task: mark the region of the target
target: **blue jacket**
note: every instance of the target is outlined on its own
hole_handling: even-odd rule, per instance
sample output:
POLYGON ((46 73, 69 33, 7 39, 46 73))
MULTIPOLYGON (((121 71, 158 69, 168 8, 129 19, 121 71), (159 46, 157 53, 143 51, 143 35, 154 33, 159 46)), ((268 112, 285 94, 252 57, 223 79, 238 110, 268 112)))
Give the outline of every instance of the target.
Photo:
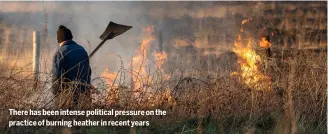
POLYGON ((91 69, 89 63, 88 55, 84 48, 75 42, 71 40, 66 42, 56 51, 56 52, 53 58, 52 75, 52 90, 53 94, 57 94, 59 92, 63 89, 68 88, 64 86, 73 86, 66 83, 72 83, 72 81, 79 83, 76 87, 81 91, 85 91, 89 89, 87 85, 91 84, 90 83, 91 75, 91 69))

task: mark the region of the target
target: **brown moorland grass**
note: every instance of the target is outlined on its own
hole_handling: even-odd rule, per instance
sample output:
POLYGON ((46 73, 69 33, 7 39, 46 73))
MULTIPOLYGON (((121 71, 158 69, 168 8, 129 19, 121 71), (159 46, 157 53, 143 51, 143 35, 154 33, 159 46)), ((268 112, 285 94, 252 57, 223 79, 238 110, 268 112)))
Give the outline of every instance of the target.
MULTIPOLYGON (((187 131, 187 128, 194 132, 199 131, 207 132, 208 127, 213 121, 217 123, 214 127, 216 131, 230 132, 263 131, 263 132, 286 133, 291 132, 291 127, 289 122, 296 121, 296 133, 303 133, 312 132, 322 133, 326 131, 326 84, 327 78, 325 74, 327 73, 326 64, 326 53, 307 52, 295 55, 293 59, 289 58, 283 61, 272 58, 268 59, 266 68, 261 68, 265 74, 269 75, 272 79, 272 89, 255 90, 242 83, 244 82, 237 77, 229 76, 222 76, 218 77, 210 76, 206 77, 185 75, 175 79, 153 81, 153 83, 144 83, 141 89, 152 88, 155 92, 143 92, 144 90, 137 90, 143 95, 136 98, 132 95, 134 91, 130 83, 116 80, 116 86, 103 84, 107 91, 119 91, 119 97, 114 104, 110 105, 105 103, 94 103, 91 108, 143 109, 153 109, 158 108, 167 110, 169 114, 163 117, 135 117, 137 118, 150 120, 152 125, 158 127, 161 123, 169 129, 159 128, 154 128, 150 129, 146 128, 137 131, 144 132, 163 132, 167 133, 176 132, 187 131), (226 121, 233 123, 231 127, 237 127, 238 129, 223 130, 220 128, 226 128, 226 121), (171 92, 166 92, 169 86, 171 92), (262 120, 271 122, 265 122, 261 124, 262 120), (189 124, 197 124, 196 127, 189 124)), ((50 81, 39 81, 37 89, 32 89, 33 81, 28 77, 16 77, 13 72, 9 77, 1 77, 1 92, 0 96, 2 113, 1 118, 2 128, 8 132, 13 129, 7 128, 7 123, 9 119, 8 112, 8 108, 26 109, 51 108, 51 95, 46 95, 45 90, 50 81)), ((117 76, 118 79, 128 72, 121 68, 122 72, 117 76)), ((106 78, 98 78, 93 81, 103 80, 106 78)))

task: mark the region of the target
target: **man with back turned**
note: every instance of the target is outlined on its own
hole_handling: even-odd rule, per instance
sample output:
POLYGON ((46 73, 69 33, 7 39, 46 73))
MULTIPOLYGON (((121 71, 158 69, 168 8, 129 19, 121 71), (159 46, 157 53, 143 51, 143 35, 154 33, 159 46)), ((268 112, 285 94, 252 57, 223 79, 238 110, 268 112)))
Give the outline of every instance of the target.
POLYGON ((55 103, 58 108, 75 108, 79 107, 80 108, 90 104, 91 102, 90 96, 90 92, 91 84, 90 86, 91 73, 91 69, 89 63, 88 55, 84 48, 72 40, 73 36, 70 30, 64 26, 60 24, 57 34, 57 40, 59 44, 60 48, 56 51, 53 58, 52 75, 52 92, 56 97, 55 103))

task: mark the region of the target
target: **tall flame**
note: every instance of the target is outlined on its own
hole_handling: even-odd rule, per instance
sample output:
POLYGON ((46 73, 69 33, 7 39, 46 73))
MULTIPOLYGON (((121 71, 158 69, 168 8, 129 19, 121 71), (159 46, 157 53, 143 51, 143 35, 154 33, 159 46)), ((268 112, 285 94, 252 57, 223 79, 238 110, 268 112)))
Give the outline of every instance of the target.
MULTIPOLYGON (((170 89, 167 87, 163 93, 147 94, 155 90, 148 86, 144 86, 147 85, 154 84, 152 76, 149 75, 147 71, 150 66, 149 65, 150 62, 148 61, 147 52, 151 44, 156 38, 152 35, 154 30, 154 26, 148 26, 143 30, 145 35, 142 41, 139 49, 137 49, 136 54, 132 59, 131 65, 132 71, 131 75, 132 81, 132 97, 136 97, 132 100, 139 102, 140 101, 142 102, 147 101, 150 106, 154 106, 164 102, 165 101, 171 102, 172 100, 170 93, 170 89)), ((109 90, 108 99, 110 104, 117 103, 119 91, 119 87, 115 83, 115 78, 117 77, 117 73, 109 72, 107 68, 101 76, 107 78, 106 81, 109 86, 109 90)), ((162 67, 164 63, 167 58, 167 53, 163 51, 161 52, 157 52, 153 55, 155 59, 156 69, 158 69, 162 72, 163 71, 162 67)), ((164 80, 168 80, 169 76, 164 74, 164 80)))
MULTIPOLYGON (((154 90, 147 86, 143 88, 144 84, 154 84, 152 76, 149 75, 146 70, 148 66, 146 65, 149 65, 147 57, 147 50, 149 49, 151 42, 155 39, 153 35, 152 35, 154 30, 154 26, 149 26, 144 29, 144 31, 146 35, 142 41, 140 48, 140 49, 137 50, 136 56, 133 57, 132 65, 133 71, 133 72, 137 73, 132 75, 132 76, 134 87, 134 91, 136 91, 136 93, 134 93, 134 97, 137 97, 139 101, 140 100, 142 99, 139 97, 142 97, 147 101, 150 106, 155 106, 161 103, 165 100, 171 102, 172 100, 171 101, 170 89, 168 88, 162 93, 153 94, 149 94, 145 96, 140 96, 139 92, 151 92, 154 90)), ((167 58, 167 53, 163 51, 161 52, 157 52, 153 55, 155 59, 156 68, 154 69, 159 69, 162 74, 163 69, 162 67, 164 63, 167 58)), ((164 78, 166 81, 169 77, 170 76, 164 74, 164 78)))
MULTIPOLYGON (((265 88, 270 84, 266 81, 270 77, 265 76, 264 74, 260 72, 258 65, 261 61, 261 57, 252 49, 251 44, 251 40, 250 38, 246 39, 243 39, 239 34, 234 44, 233 52, 237 54, 238 58, 238 64, 239 62, 241 72, 240 73, 236 72, 233 72, 233 74, 240 74, 243 79, 245 83, 246 84, 252 88, 260 90, 261 89, 265 88), (244 43, 244 40, 247 40, 247 43, 244 43)), ((242 21, 242 25, 248 22, 251 19, 247 19, 247 20, 242 21)), ((240 30, 241 32, 244 30, 240 30)))
POLYGON ((137 50, 136 55, 132 60, 132 67, 134 71, 134 73, 132 76, 132 78, 134 82, 134 88, 136 89, 140 89, 144 83, 150 83, 151 81, 151 77, 149 77, 147 71, 146 72, 146 67, 148 62, 147 57, 147 50, 149 47, 151 42, 154 41, 154 37, 152 34, 154 30, 154 26, 149 26, 145 28, 144 31, 146 34, 145 38, 142 40, 141 45, 139 50, 137 50))

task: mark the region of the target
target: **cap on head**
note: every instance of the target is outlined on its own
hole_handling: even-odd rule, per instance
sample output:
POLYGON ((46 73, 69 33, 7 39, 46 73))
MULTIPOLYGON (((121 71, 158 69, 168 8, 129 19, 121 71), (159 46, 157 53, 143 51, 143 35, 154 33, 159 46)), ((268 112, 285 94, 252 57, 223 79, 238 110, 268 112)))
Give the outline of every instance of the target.
POLYGON ((73 36, 70 30, 64 26, 62 25, 60 25, 57 31, 57 39, 58 43, 60 43, 64 41, 71 40, 73 39, 73 36))

